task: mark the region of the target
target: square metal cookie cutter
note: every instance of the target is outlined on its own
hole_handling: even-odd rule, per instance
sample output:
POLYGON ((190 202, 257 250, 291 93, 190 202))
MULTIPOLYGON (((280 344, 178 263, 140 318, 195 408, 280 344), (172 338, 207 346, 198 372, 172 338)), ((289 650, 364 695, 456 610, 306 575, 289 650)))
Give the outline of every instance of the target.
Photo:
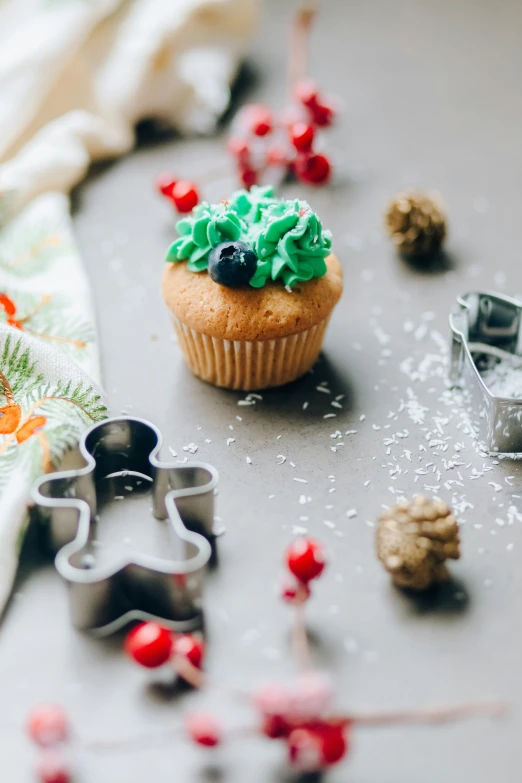
POLYGON ((197 462, 185 465, 160 462, 158 456, 162 441, 160 431, 146 420, 122 417, 105 420, 93 426, 82 437, 77 449, 68 460, 74 468, 40 478, 33 487, 32 496, 41 512, 50 548, 56 553, 55 566, 68 585, 71 619, 76 628, 108 635, 133 620, 158 619, 174 628, 188 630, 201 624, 201 601, 205 568, 212 554, 214 497, 219 475, 211 465, 197 462), (114 540, 102 543, 101 535, 110 522, 114 540), (155 551, 150 552, 151 526, 155 551), (149 533, 149 540, 142 539, 146 527, 149 533))
POLYGON ((484 450, 494 453, 522 453, 522 399, 514 397, 500 397, 492 393, 484 381, 478 365, 485 362, 506 361, 516 369, 520 368, 522 377, 522 304, 516 300, 501 294, 486 292, 471 292, 457 297, 458 309, 449 316, 452 335, 450 378, 452 386, 462 389, 465 404, 468 409, 471 423, 484 450))

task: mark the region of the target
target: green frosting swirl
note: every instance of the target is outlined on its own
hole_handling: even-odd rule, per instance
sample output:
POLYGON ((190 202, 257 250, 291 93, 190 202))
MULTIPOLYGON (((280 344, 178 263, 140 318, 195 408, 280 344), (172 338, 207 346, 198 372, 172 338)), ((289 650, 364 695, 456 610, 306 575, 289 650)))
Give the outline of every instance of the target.
POLYGON ((179 221, 176 227, 180 236, 170 247, 166 261, 173 262, 188 260, 187 266, 190 271, 199 272, 206 270, 211 249, 222 242, 240 240, 250 244, 257 256, 257 269, 249 284, 256 289, 264 286, 268 280, 280 280, 286 287, 323 276, 328 272, 324 259, 331 253, 331 234, 323 229, 320 220, 305 201, 276 199, 272 187, 255 187, 250 191, 241 190, 233 194, 228 202, 216 205, 203 203, 195 208, 192 215, 179 221))

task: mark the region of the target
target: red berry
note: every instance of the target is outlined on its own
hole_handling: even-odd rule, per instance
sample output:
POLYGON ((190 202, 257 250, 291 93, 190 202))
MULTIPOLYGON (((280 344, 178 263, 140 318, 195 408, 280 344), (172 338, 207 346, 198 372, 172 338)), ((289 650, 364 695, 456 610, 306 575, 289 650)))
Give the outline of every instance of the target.
POLYGON ((325 724, 320 730, 322 737, 322 753, 325 764, 330 765, 334 764, 343 759, 346 754, 348 747, 345 734, 347 729, 341 724, 325 724))
POLYGON ((256 707, 260 712, 262 716, 262 733, 269 738, 276 739, 283 737, 287 737, 292 728, 285 717, 288 710, 290 701, 288 692, 276 684, 267 686, 254 693, 253 699, 256 707))
POLYGON ((258 183, 258 174, 255 170, 248 168, 242 168, 240 171, 240 179, 244 187, 249 190, 250 188, 258 183))
POLYGON ((185 724, 186 730, 193 742, 206 747, 214 747, 221 743, 222 735, 222 729, 220 723, 211 715, 204 713, 193 713, 186 718, 185 724))
POLYGON ((325 765, 323 757, 321 738, 318 733, 309 728, 300 727, 293 730, 290 734, 287 741, 288 745, 289 761, 292 766, 303 772, 315 772, 323 769, 325 765))
POLYGON ((335 112, 333 108, 326 104, 318 104, 309 108, 309 110, 313 123, 320 127, 326 127, 332 124, 335 116, 335 112))
POLYGON ((250 156, 250 148, 247 142, 242 139, 236 138, 230 138, 227 144, 227 148, 230 154, 237 158, 240 163, 244 163, 249 160, 250 156))
POLYGON ((174 184, 171 196, 177 210, 181 213, 189 213, 199 202, 199 195, 194 183, 184 180, 180 180, 174 184))
POLYGON ((69 723, 68 718, 63 708, 58 705, 43 705, 33 709, 28 718, 27 729, 29 735, 33 741, 43 747, 49 747, 65 741, 69 734, 69 723))
POLYGON ((297 122, 290 127, 290 138, 293 145, 299 152, 308 152, 312 147, 315 135, 315 130, 313 126, 304 122, 297 122))
POLYGON ((261 729, 261 731, 265 737, 272 739, 276 739, 287 738, 292 729, 292 727, 282 715, 268 715, 263 718, 261 729))
POLYGON ((0 293, 0 307, 2 307, 7 316, 11 317, 15 315, 16 311, 16 306, 12 300, 4 293, 0 293))
POLYGON ((273 120, 272 113, 269 107, 262 105, 253 105, 248 107, 247 108, 245 114, 249 129, 253 134, 259 137, 263 137, 271 133, 273 126, 273 120))
POLYGON ((157 178, 156 182, 156 186, 159 193, 168 198, 172 198, 172 193, 173 189, 176 184, 176 180, 172 176, 168 174, 162 174, 157 178))
POLYGON ((323 548, 321 543, 311 538, 299 537, 288 547, 286 554, 286 561, 289 569, 294 576, 300 581, 305 584, 319 576, 322 572, 326 564, 326 560, 323 548))
POLYGON ((146 622, 137 626, 130 631, 125 640, 124 648, 127 654, 139 664, 147 668, 156 668, 166 663, 171 657, 173 646, 172 632, 155 622, 146 622))
POLYGON ((345 726, 341 724, 332 724, 325 722, 297 728, 293 730, 288 738, 288 746, 290 761, 292 765, 303 771, 319 771, 342 760, 346 754, 348 748, 345 736, 345 726))
POLYGON ((309 108, 315 106, 318 101, 318 90, 317 85, 314 81, 306 79, 298 82, 295 86, 294 92, 297 100, 303 105, 309 108))
POLYGON ((175 637, 174 639, 172 651, 174 655, 187 659, 195 668, 201 668, 203 662, 205 651, 205 647, 204 642, 189 634, 184 634, 175 637))
POLYGON ((37 772, 39 783, 71 783, 72 778, 69 766, 66 760, 61 753, 47 752, 40 757, 37 766, 37 772))
POLYGON ((294 170, 297 177, 302 181, 308 184, 315 184, 317 185, 326 183, 330 177, 331 173, 331 165, 327 157, 322 154, 311 154, 307 155, 298 156, 294 165, 294 170))
POLYGON ((306 602, 309 598, 311 594, 309 586, 301 582, 291 575, 285 575, 281 588, 281 598, 287 603, 294 605, 300 605, 306 602))

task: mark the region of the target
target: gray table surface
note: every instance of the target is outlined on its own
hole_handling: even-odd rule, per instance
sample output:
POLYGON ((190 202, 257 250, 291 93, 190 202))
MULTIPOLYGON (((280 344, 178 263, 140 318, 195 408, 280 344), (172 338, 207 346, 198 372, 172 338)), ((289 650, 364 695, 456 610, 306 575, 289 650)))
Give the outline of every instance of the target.
MULTIPOLYGON (((442 355, 449 310, 458 292, 479 288, 521 292, 520 249, 522 245, 520 124, 522 120, 522 5, 516 0, 368 0, 364 3, 326 0, 313 43, 313 72, 323 85, 346 100, 346 115, 328 141, 340 164, 338 182, 330 189, 304 192, 334 234, 336 250, 344 266, 346 286, 326 339, 325 353, 313 374, 289 387, 266 393, 252 406, 237 406, 244 395, 215 389, 191 377, 180 357, 158 289, 164 251, 174 234, 172 215, 151 188, 155 175, 168 168, 195 179, 222 162, 222 138, 143 144, 135 154, 95 173, 77 195, 76 229, 91 277, 98 316, 105 382, 112 410, 150 417, 164 430, 166 444, 180 452, 190 442, 198 445, 197 457, 214 463, 222 475, 217 509, 227 533, 219 542, 220 563, 207 582, 208 670, 216 681, 248 688, 295 671, 288 644, 289 613, 275 595, 282 550, 296 529, 305 528, 327 544, 332 561, 309 606, 316 661, 335 676, 339 705, 349 709, 387 709, 501 697, 513 703, 506 721, 475 720, 443 727, 357 730, 348 762, 330 773, 331 783, 513 783, 521 777, 521 606, 522 473, 518 462, 494 461, 477 453, 458 408, 445 393, 442 355), (462 523, 463 559, 451 569, 456 581, 435 600, 413 601, 392 588, 374 555, 374 520, 396 492, 428 491, 426 485, 457 505, 462 523), (383 207, 391 194, 409 184, 440 190, 447 204, 452 225, 445 268, 422 272, 399 261, 381 231, 383 207), (344 395, 340 408, 330 405, 337 395, 344 395), (331 394, 315 390, 324 382, 331 394)), ((100 642, 74 632, 68 623, 66 593, 50 563, 27 551, 14 597, 0 632, 1 780, 30 782, 33 755, 18 726, 33 703, 48 699, 66 704, 81 735, 115 737, 176 722, 183 707, 202 701, 200 696, 159 690, 121 654, 120 641, 100 642)), ((261 782, 285 779, 282 745, 250 739, 208 756, 179 743, 138 752, 84 758, 80 780, 91 783, 154 781, 261 782)), ((292 3, 270 0, 249 58, 258 76, 250 96, 281 106, 284 101, 285 30, 292 3)), ((209 198, 221 198, 233 183, 224 181, 206 189, 209 198)), ((238 718, 238 706, 221 696, 219 709, 238 718)))

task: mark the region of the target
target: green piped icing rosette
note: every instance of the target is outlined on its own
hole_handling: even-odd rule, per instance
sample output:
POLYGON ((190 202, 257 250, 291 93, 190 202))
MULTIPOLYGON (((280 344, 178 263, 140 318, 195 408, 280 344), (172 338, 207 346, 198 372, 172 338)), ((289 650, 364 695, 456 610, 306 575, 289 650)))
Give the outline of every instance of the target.
POLYGON ((221 243, 240 240, 250 245, 257 257, 257 268, 248 285, 257 288, 264 286, 268 280, 280 280, 286 287, 324 276, 327 271, 325 259, 331 252, 331 234, 323 229, 320 220, 307 203, 301 200, 287 200, 276 198, 272 186, 236 191, 227 202, 214 205, 204 202, 196 207, 191 215, 180 220, 176 226, 179 236, 170 247, 166 260, 170 262, 187 261, 187 268, 194 273, 207 270, 209 256, 212 249, 221 243))

